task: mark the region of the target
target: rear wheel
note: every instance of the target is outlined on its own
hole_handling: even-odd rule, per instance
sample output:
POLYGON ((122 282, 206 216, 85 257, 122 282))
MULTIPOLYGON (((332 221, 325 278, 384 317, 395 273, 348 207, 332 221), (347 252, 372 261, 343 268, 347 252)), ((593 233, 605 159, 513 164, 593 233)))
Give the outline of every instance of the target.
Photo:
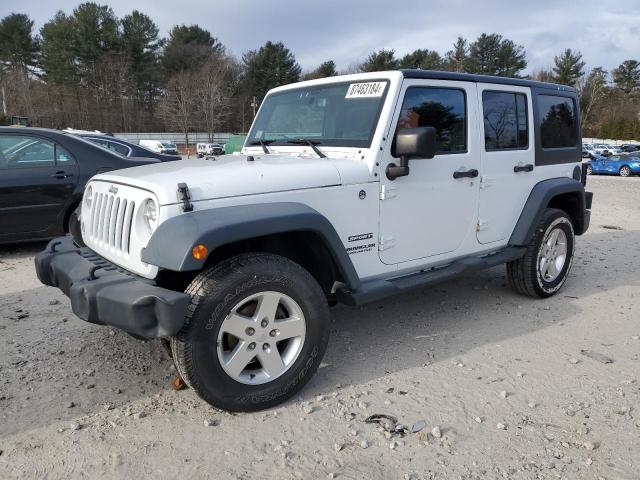
POLYGON ((520 293, 530 296, 543 298, 553 296, 565 283, 572 264, 574 251, 574 232, 572 222, 564 211, 556 209, 546 209, 531 241, 527 248, 524 256, 517 260, 507 263, 507 278, 510 286, 520 293))
POLYGON ((631 171, 630 167, 629 167, 625 165, 621 167, 619 171, 620 176, 626 177, 630 176, 632 172, 631 171))
POLYGON ((233 411, 252 411, 271 407, 291 397, 309 380, 318 367, 326 349, 329 335, 329 311, 324 293, 313 277, 300 266, 283 257, 269 254, 244 254, 225 261, 204 271, 196 277, 186 290, 192 297, 184 328, 171 342, 174 359, 179 372, 186 382, 204 400, 216 407, 233 411))
POLYGON ((588 175, 592 175, 593 173, 593 169, 591 165, 587 165, 587 173, 588 175))

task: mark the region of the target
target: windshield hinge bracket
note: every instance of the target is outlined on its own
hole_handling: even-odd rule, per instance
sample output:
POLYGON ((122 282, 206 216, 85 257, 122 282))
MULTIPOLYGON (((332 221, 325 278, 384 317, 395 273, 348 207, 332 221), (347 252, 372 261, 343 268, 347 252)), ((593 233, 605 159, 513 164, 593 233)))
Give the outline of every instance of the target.
POLYGON ((397 190, 395 187, 383 184, 381 187, 380 194, 380 200, 385 200, 396 197, 397 195, 397 190))
POLYGON ((178 201, 182 202, 182 207, 183 212, 189 212, 193 210, 193 205, 190 201, 190 193, 188 187, 186 183, 178 183, 177 194, 178 201))

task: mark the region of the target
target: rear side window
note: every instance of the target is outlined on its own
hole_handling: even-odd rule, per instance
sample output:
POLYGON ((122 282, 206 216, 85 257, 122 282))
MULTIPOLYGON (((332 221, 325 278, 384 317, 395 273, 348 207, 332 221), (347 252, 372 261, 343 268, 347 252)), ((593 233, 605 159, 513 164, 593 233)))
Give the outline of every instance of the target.
POLYGON ((466 119, 467 119, 465 94, 463 90, 450 88, 428 87, 412 87, 407 89, 398 121, 397 130, 409 128, 424 127, 435 127, 437 134, 436 138, 437 144, 437 154, 463 153, 467 151, 466 119))
POLYGON ((41 167, 51 167, 55 165, 55 145, 51 142, 38 137, 34 137, 25 135, 2 135, 0 138, 0 168, 7 168, 11 169, 41 167))
POLYGON ((124 157, 128 155, 129 151, 128 147, 125 146, 121 144, 115 142, 105 141, 106 145, 108 149, 124 157))
POLYGON ((522 149, 528 148, 529 139, 528 134, 528 121, 526 95, 519 93, 488 91, 484 91, 482 96, 483 106, 485 149, 488 151, 522 149))
POLYGON ((575 101, 571 98, 552 95, 539 95, 537 98, 539 115, 538 120, 540 131, 542 147, 547 149, 560 148, 575 147, 577 143, 577 125, 575 101))
POLYGON ((71 154, 65 149, 59 145, 56 145, 55 149, 56 155, 56 165, 64 166, 74 164, 74 160, 71 154))

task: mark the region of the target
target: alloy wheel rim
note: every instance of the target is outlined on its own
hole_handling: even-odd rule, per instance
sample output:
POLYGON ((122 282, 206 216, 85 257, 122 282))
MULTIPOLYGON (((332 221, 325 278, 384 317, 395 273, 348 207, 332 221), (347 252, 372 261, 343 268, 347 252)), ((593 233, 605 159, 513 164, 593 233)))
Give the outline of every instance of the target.
POLYGON ((559 277, 564 267, 567 257, 567 237, 564 231, 560 227, 555 227, 547 232, 541 246, 541 251, 539 256, 538 267, 540 275, 545 282, 553 282, 559 277))
POLYGON ((217 339, 217 354, 221 365, 227 375, 237 382, 252 385, 265 384, 278 378, 291 368, 301 352, 306 336, 306 324, 303 312, 297 302, 287 295, 280 292, 266 291, 249 296, 238 302, 222 322, 217 339))
POLYGON ((621 171, 620 172, 621 176, 629 176, 630 172, 630 169, 627 167, 622 167, 621 171))

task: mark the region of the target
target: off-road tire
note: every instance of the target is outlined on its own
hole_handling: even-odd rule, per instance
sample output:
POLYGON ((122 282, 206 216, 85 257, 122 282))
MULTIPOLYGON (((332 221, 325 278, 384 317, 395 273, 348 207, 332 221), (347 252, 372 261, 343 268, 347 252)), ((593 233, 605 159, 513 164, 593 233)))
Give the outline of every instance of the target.
POLYGON ((230 411, 255 411, 271 407, 288 399, 303 387, 316 371, 325 352, 329 338, 330 318, 325 294, 314 278, 301 266, 281 256, 261 253, 250 253, 232 257, 199 273, 185 290, 191 297, 183 329, 170 341, 176 368, 183 379, 202 399, 215 407, 230 411), (305 318, 306 330, 305 339, 297 359, 282 375, 267 383, 252 385, 240 383, 225 372, 217 355, 217 341, 220 328, 224 320, 237 303, 251 295, 267 291, 275 291, 289 295, 301 308, 305 318))
POLYGON ((524 256, 516 260, 507 263, 506 268, 508 285, 521 294, 533 297, 547 298, 557 293, 566 281, 573 261, 575 241, 573 225, 569 217, 564 211, 558 209, 546 208, 531 241, 527 247, 524 256), (539 262, 543 241, 546 235, 553 228, 561 228, 566 235, 567 243, 567 256, 563 266, 557 278, 548 283, 539 272, 539 262))

